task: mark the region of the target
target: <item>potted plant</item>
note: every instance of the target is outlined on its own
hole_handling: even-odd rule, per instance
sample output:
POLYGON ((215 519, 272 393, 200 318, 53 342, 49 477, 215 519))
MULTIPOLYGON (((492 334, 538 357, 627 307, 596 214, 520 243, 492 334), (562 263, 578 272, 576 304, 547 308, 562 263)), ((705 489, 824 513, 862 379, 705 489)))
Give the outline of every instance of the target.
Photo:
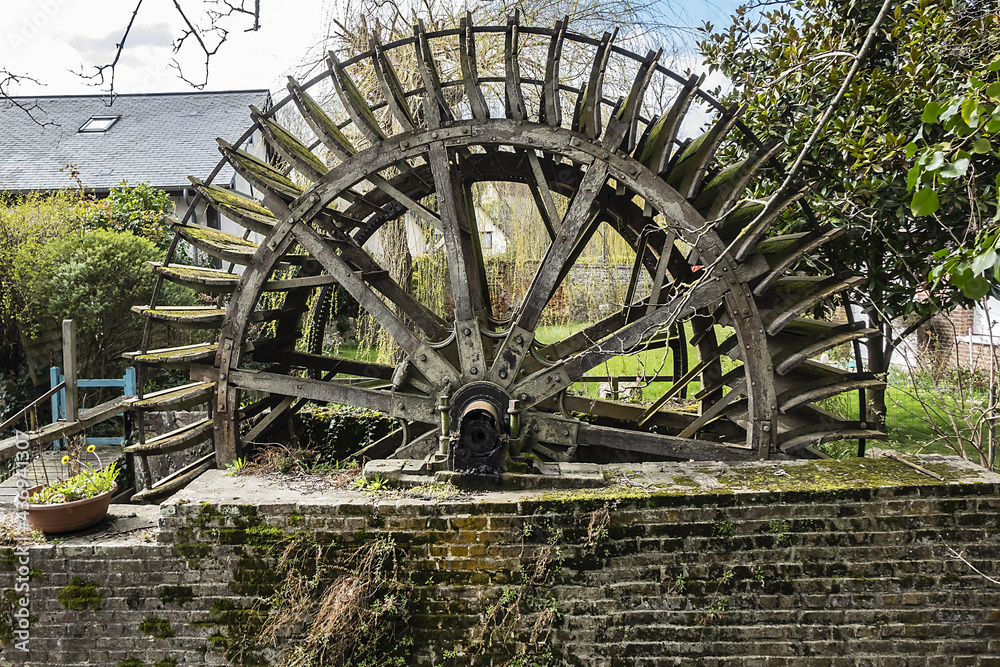
MULTIPOLYGON (((61 533, 84 529, 101 521, 107 514, 112 496, 117 489, 116 479, 119 472, 116 462, 104 468, 92 444, 87 449, 87 453, 93 453, 98 462, 96 466, 78 460, 79 472, 65 479, 37 486, 29 490, 27 520, 32 529, 48 533, 61 533)), ((64 465, 72 463, 68 455, 61 460, 64 465)))

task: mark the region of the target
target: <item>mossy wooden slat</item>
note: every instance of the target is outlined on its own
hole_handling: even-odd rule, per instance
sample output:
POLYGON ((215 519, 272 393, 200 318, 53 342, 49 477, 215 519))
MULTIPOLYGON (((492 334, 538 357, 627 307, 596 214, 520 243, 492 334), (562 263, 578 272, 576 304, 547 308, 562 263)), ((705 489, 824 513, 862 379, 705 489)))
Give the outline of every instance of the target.
POLYGON ((128 352, 122 355, 133 363, 161 367, 186 367, 192 363, 209 361, 214 358, 217 348, 217 343, 204 343, 172 348, 166 348, 144 352, 128 352))
POLYGON ((273 148, 305 178, 310 181, 316 181, 326 173, 328 167, 315 154, 287 129, 272 119, 267 118, 255 107, 251 106, 251 117, 258 125, 262 134, 269 145, 273 148))
POLYGON ((206 382, 197 382, 147 395, 142 399, 133 402, 131 407, 136 410, 149 412, 158 411, 185 410, 195 406, 205 404, 211 400, 214 383, 206 382))
MULTIPOLYGON (((753 249, 752 254, 757 255, 773 255, 781 253, 791 248, 796 246, 799 241, 809 234, 806 232, 781 235, 766 238, 757 244, 753 249)), ((763 206, 753 207, 759 211, 763 206)))
POLYGON ((686 198, 693 199, 701 187, 708 168, 724 138, 742 113, 742 109, 731 108, 722 112, 711 128, 689 145, 667 174, 667 182, 686 198))
POLYGON ((248 230, 264 235, 268 234, 276 222, 276 218, 270 210, 251 199, 229 190, 205 183, 199 179, 189 176, 189 179, 199 193, 220 213, 248 230))
POLYGON ((289 77, 288 90, 292 95, 300 112, 304 119, 319 139, 336 158, 342 161, 346 160, 357 151, 352 143, 343 133, 338 125, 329 117, 318 103, 304 90, 294 78, 289 77))
POLYGON ((134 503, 149 503, 158 502, 183 488, 192 481, 215 464, 215 452, 200 458, 169 476, 162 479, 155 485, 132 496, 130 501, 134 503))
POLYGON ((826 320, 820 320, 808 317, 798 317, 790 321, 781 332, 787 334, 795 334, 800 336, 815 337, 825 337, 831 334, 832 331, 843 325, 839 323, 826 320))
POLYGON ((597 48, 592 65, 588 82, 579 94, 574 111, 572 123, 572 129, 592 139, 598 138, 601 133, 601 103, 603 96, 603 83, 610 56, 612 52, 611 44, 617 35, 618 29, 616 28, 610 33, 604 33, 597 48))
MULTIPOLYGON (((214 257, 237 264, 248 265, 259 248, 257 243, 211 228, 191 225, 175 225, 174 229, 184 238, 197 248, 214 257)), ((282 257, 282 261, 293 264, 300 264, 307 258, 303 255, 297 254, 287 254, 282 257)))
POLYGON ((772 141, 757 150, 743 161, 724 169, 707 182, 698 194, 693 204, 709 221, 720 218, 733 206, 743 193, 754 174, 776 153, 782 148, 783 144, 778 141, 772 141))
POLYGON ((217 329, 221 327, 226 313, 226 309, 209 307, 160 307, 152 309, 145 306, 133 306, 131 310, 144 318, 176 328, 187 329, 217 329))
POLYGON ((412 130, 418 125, 407 102, 405 91, 399 80, 392 62, 387 55, 378 40, 372 37, 369 42, 372 53, 372 60, 377 80, 387 104, 391 112, 404 131, 412 130))
POLYGON ((217 139, 220 151, 236 171, 255 187, 264 192, 271 192, 288 199, 293 199, 299 196, 302 190, 287 177, 275 168, 252 155, 233 146, 222 139, 217 139))
POLYGON ((174 430, 149 440, 142 444, 131 445, 125 448, 125 453, 139 454, 144 456, 165 454, 183 450, 208 441, 212 435, 212 421, 209 417, 194 423, 174 430))
POLYGON ((546 62, 546 69, 539 105, 539 122, 555 127, 560 126, 562 121, 559 72, 563 46, 564 45, 568 21, 560 18, 555 25, 549 46, 546 62))
POLYGON ((775 358, 775 371, 781 375, 785 375, 807 359, 829 350, 842 344, 867 337, 877 333, 877 329, 865 327, 863 323, 853 323, 839 326, 833 329, 830 336, 811 342, 789 351, 777 354, 775 358))
MULTIPOLYGON (((222 325, 226 312, 225 308, 201 307, 167 307, 149 308, 145 306, 136 306, 131 309, 143 317, 175 328, 188 329, 217 329, 222 325)), ((254 310, 248 317, 248 321, 252 322, 271 321, 291 313, 282 309, 254 310)))
POLYGON ((454 115, 444 94, 440 75, 432 52, 423 21, 419 20, 413 28, 415 42, 415 54, 419 73, 424 84, 425 94, 424 98, 425 124, 428 128, 435 128, 440 127, 442 123, 453 121, 454 115))
POLYGON ((527 119, 527 111, 521 84, 519 57, 520 42, 518 29, 520 24, 516 13, 508 19, 505 37, 504 64, 505 68, 504 102, 506 116, 511 119, 521 121, 527 119))
POLYGON ((851 373, 843 377, 837 378, 826 378, 806 383, 802 383, 794 388, 784 392, 778 396, 778 407, 783 414, 804 403, 825 399, 851 390, 884 387, 886 383, 871 373, 851 373))
POLYGON ((637 145, 634 154, 637 159, 655 173, 660 174, 667 166, 677 133, 691 103, 698 91, 698 87, 706 76, 692 74, 673 102, 670 109, 648 125, 637 145))
POLYGON ((830 226, 825 226, 807 233, 776 255, 767 257, 772 270, 758 282, 754 289, 754 294, 762 294, 773 284, 777 281, 801 259, 822 245, 838 237, 844 232, 844 228, 834 228, 830 226))
POLYGON ((864 280, 862 276, 805 276, 784 278, 774 282, 765 294, 761 295, 758 306, 762 311, 762 318, 766 324, 766 330, 769 335, 774 335, 783 329, 789 322, 825 299, 845 291, 864 280))
POLYGON ((373 144, 380 142, 385 136, 379 123, 364 97, 353 80, 341 64, 334 53, 330 51, 327 56, 327 60, 331 73, 331 80, 343 106, 347 111, 355 126, 368 141, 373 144))
POLYGON ((851 372, 849 370, 812 359, 807 359, 800 364, 786 375, 787 380, 791 382, 803 382, 829 378, 842 377, 851 372))
POLYGON ((610 150, 620 150, 625 153, 631 153, 637 141, 637 124, 645 93, 662 53, 661 49, 657 51, 650 50, 642 60, 631 86, 629 93, 622 104, 613 113, 601 145, 610 150))
POLYGON ((838 440, 858 439, 875 440, 885 440, 888 436, 882 432, 862 427, 859 422, 834 422, 814 425, 788 432, 779 436, 778 446, 781 451, 787 454, 792 454, 805 447, 838 440))
POLYGON ((171 265, 165 266, 159 262, 147 262, 153 269, 154 273, 160 275, 174 283, 193 289, 199 292, 230 293, 234 290, 239 281, 240 276, 226 271, 181 265, 171 265))

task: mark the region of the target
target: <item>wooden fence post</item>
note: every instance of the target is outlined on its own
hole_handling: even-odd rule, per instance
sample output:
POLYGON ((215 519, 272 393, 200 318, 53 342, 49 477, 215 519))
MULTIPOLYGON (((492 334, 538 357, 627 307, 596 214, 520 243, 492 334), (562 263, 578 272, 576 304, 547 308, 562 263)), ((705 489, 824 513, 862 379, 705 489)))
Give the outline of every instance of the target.
POLYGON ((74 320, 62 320, 63 372, 65 380, 65 418, 67 422, 75 422, 78 418, 77 381, 77 358, 74 320))

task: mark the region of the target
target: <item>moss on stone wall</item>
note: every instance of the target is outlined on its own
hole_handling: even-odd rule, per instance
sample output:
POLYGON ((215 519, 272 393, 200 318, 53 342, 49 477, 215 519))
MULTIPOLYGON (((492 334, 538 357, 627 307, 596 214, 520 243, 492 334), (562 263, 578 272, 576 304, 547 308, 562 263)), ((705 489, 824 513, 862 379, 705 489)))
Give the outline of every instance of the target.
POLYGON ((167 620, 156 617, 148 617, 140 623, 138 628, 141 633, 160 639, 164 639, 172 637, 176 634, 172 628, 170 622, 167 620))
POLYGON ((83 611, 87 609, 99 610, 105 597, 100 593, 98 583, 84 580, 79 577, 73 577, 70 584, 63 588, 57 596, 57 600, 67 609, 74 611, 83 611))
POLYGON ((176 604, 181 607, 195 598, 192 586, 182 586, 166 585, 161 588, 159 596, 160 601, 165 604, 176 604))

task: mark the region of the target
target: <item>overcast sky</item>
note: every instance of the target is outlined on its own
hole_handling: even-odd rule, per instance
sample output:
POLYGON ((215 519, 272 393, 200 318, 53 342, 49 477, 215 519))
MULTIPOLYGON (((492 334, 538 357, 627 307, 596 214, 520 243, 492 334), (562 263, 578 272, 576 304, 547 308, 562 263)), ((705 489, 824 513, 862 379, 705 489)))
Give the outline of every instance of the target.
MULTIPOLYGON (((16 74, 27 74, 41 81, 41 86, 28 82, 9 88, 9 94, 26 95, 98 94, 102 90, 72 72, 94 73, 93 66, 110 62, 114 58, 115 48, 137 4, 137 0, 26 0, 4 3, 4 18, 0 28, 0 68, 16 74)), ((207 90, 253 89, 258 88, 284 89, 284 78, 310 54, 321 53, 316 47, 324 33, 332 3, 328 0, 262 0, 261 29, 257 32, 242 32, 251 25, 248 17, 230 20, 231 31, 227 42, 212 59, 207 90)), ((191 90, 170 66, 173 57, 171 44, 183 31, 183 23, 171 0, 144 0, 116 72, 115 88, 118 93, 166 92, 191 90)), ((734 0, 701 0, 684 4, 688 24, 697 25, 706 20, 725 26, 729 14, 738 3, 734 0)), ((200 53, 194 43, 186 45, 178 57, 186 76, 201 82, 204 74, 200 53)), ((201 1, 187 0, 181 6, 191 9, 191 20, 204 20, 201 1)))

